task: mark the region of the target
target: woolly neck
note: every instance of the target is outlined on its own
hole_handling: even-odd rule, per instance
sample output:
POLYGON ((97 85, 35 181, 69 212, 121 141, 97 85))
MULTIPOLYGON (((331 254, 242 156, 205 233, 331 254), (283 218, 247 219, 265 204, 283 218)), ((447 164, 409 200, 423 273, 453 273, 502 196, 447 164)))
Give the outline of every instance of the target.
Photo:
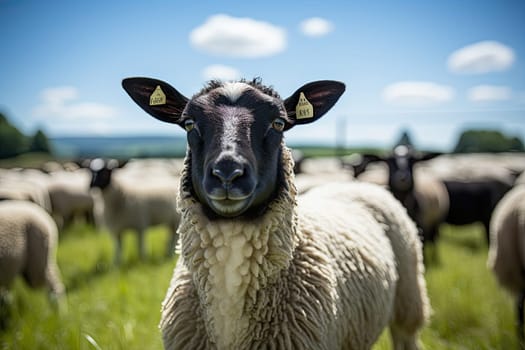
POLYGON ((281 164, 284 180, 276 198, 271 201, 262 216, 249 220, 244 218, 220 219, 211 220, 204 214, 202 206, 191 194, 190 157, 186 157, 178 200, 178 207, 181 212, 181 220, 179 228, 180 237, 181 261, 192 275, 211 340, 221 349, 233 348, 247 336, 250 311, 260 296, 260 291, 275 280, 283 270, 287 269, 298 241, 296 225, 295 203, 296 191, 293 181, 293 160, 289 149, 281 145, 281 164))

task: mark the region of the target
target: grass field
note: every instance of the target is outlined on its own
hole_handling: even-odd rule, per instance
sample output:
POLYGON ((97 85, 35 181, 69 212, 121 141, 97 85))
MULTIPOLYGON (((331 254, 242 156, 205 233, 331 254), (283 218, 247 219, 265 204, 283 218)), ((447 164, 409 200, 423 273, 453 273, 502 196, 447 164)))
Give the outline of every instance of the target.
MULTIPOLYGON (((158 326, 161 302, 167 289, 176 260, 163 258, 163 245, 167 238, 167 232, 162 228, 155 228, 149 231, 147 238, 148 258, 144 263, 138 261, 134 235, 128 234, 125 240, 124 265, 119 269, 112 267, 113 245, 108 233, 94 231, 91 227, 78 224, 61 234, 58 252, 58 261, 67 290, 67 311, 58 314, 52 310, 43 291, 35 291, 26 287, 22 280, 17 280, 14 286, 11 303, 11 319, 8 329, 0 334, 0 349, 105 349, 162 349, 158 326)), ((433 311, 431 322, 421 335, 426 349, 517 349, 514 333, 513 303, 510 297, 498 287, 495 280, 486 267, 487 248, 480 227, 474 225, 463 228, 444 226, 441 232, 442 236, 439 246, 440 263, 427 269, 426 275, 433 311)), ((386 331, 373 350, 391 349, 386 331)))

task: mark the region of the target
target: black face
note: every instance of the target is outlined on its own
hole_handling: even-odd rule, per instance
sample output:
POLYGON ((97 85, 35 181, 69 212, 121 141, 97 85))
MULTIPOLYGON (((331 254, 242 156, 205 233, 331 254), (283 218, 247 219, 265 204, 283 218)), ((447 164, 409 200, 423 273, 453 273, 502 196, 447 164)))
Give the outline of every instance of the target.
POLYGON ((394 154, 386 159, 387 164, 389 168, 389 186, 394 195, 398 194, 400 195, 411 192, 414 187, 413 169, 415 160, 410 151, 406 146, 399 146, 394 149, 394 154))
POLYGON ((210 91, 191 100, 182 114, 181 122, 187 131, 187 135, 191 156, 191 178, 194 195, 214 213, 222 217, 233 217, 259 211, 271 200, 275 192, 279 176, 279 159, 281 148, 282 134, 287 116, 281 100, 265 94, 245 83, 230 83, 210 91))
POLYGON ((90 162, 89 167, 92 176, 90 184, 90 188, 94 188, 96 187, 101 189, 105 189, 109 185, 111 181, 111 177, 112 169, 104 160, 100 159, 95 159, 90 162))
POLYGON ((183 185, 191 187, 190 192, 203 206, 209 217, 232 217, 258 215, 275 196, 283 181, 283 172, 280 161, 283 132, 296 126, 311 123, 319 119, 334 105, 345 90, 345 84, 336 81, 322 80, 305 84, 283 101, 271 87, 262 85, 260 79, 230 83, 212 81, 200 92, 191 99, 187 98, 166 82, 155 79, 139 77, 123 79, 122 86, 133 100, 145 111, 157 119, 169 123, 178 125, 187 131, 191 181, 185 181, 183 185))

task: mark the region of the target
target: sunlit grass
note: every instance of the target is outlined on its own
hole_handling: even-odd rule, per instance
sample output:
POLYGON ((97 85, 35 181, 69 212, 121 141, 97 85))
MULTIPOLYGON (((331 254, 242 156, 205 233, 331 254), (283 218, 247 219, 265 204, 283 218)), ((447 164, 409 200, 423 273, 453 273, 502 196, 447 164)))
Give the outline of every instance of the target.
MULTIPOLYGON (((422 333, 422 339, 425 349, 431 350, 436 349, 518 349, 517 345, 514 327, 514 305, 511 297, 497 285, 495 278, 486 266, 486 261, 488 249, 481 226, 473 225, 461 227, 442 226, 438 249, 439 263, 433 264, 427 267, 426 276, 428 289, 433 309, 433 313, 429 325, 422 333)), ((385 333, 373 350, 390 349, 389 336, 385 333)))
POLYGON ((164 245, 167 240, 167 230, 161 228, 150 230, 147 236, 147 260, 139 263, 135 235, 129 233, 125 236, 123 266, 119 268, 112 267, 113 251, 113 243, 108 233, 104 232, 99 233, 81 226, 76 226, 62 235, 58 252, 58 261, 67 290, 67 310, 59 315, 52 310, 45 294, 42 290, 35 291, 27 288, 20 279, 14 285, 11 326, 0 338, 1 349, 162 349, 158 324, 160 316, 160 305, 168 286, 175 260, 166 258, 164 245))
MULTIPOLYGON (((162 349, 158 324, 160 316, 160 305, 168 286, 175 260, 164 257, 168 231, 160 227, 149 230, 147 237, 147 260, 139 262, 135 236, 127 233, 124 243, 123 266, 118 268, 113 267, 113 242, 107 232, 97 232, 85 225, 76 225, 61 235, 58 253, 58 261, 68 293, 67 299, 68 311, 58 314, 50 307, 45 293, 41 290, 34 291, 26 287, 22 280, 17 280, 13 288, 11 308, 12 317, 9 327, 0 337, 0 349, 155 349, 162 349)), ((445 226, 442 230, 438 253, 440 262, 427 268, 426 276, 433 309, 433 315, 429 324, 421 334, 425 349, 517 349, 514 333, 514 313, 512 298, 499 287, 486 265, 487 248, 480 226, 470 226, 463 228, 445 226)), ((373 350, 390 349, 389 334, 385 332, 373 350)))

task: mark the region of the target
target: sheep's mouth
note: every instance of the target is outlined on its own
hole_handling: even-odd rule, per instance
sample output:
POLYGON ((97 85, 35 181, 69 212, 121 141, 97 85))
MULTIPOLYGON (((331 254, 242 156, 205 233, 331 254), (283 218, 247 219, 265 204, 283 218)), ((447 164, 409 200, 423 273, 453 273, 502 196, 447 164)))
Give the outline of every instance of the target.
POLYGON ((221 216, 226 217, 234 217, 240 215, 248 209, 251 201, 249 197, 242 199, 228 199, 230 198, 222 199, 215 199, 209 198, 209 202, 210 206, 215 213, 221 216))

